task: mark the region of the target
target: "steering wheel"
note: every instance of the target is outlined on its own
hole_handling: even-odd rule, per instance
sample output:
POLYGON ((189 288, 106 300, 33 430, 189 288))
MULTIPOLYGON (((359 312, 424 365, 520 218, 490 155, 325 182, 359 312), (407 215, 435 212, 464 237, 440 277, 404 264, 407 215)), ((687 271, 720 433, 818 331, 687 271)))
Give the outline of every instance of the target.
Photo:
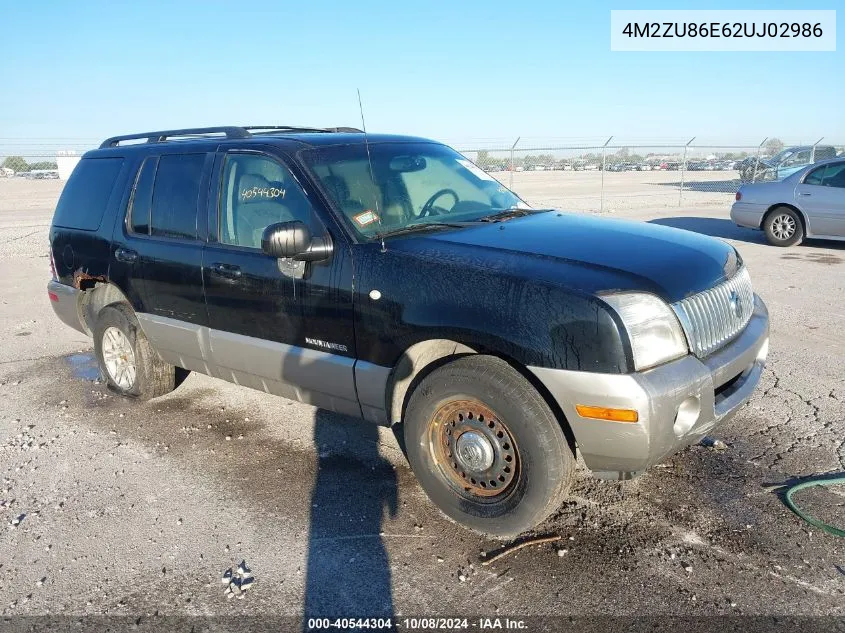
MULTIPOLYGON (((418 217, 422 218, 431 215, 440 215, 438 212, 434 211, 434 203, 441 197, 448 194, 454 198, 453 208, 458 203, 459 199, 457 194, 453 189, 445 188, 438 191, 431 196, 423 206, 418 217)), ((437 207, 445 211, 447 211, 441 207, 437 207)))

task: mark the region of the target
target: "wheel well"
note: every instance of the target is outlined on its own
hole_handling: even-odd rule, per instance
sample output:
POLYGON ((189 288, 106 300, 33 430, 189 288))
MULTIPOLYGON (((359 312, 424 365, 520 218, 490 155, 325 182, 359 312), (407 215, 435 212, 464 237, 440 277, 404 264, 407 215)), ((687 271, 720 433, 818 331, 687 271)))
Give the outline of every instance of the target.
POLYGON ((536 375, 514 359, 490 350, 474 348, 452 340, 438 339, 417 343, 406 350, 391 372, 386 392, 387 396, 387 409, 390 425, 394 424, 403 419, 411 394, 418 384, 434 370, 457 358, 470 354, 480 354, 497 357, 504 361, 523 376, 537 391, 549 407, 560 425, 571 449, 575 455, 576 443, 574 434, 560 406, 536 375))
POLYGON ((389 377, 386 392, 386 409, 388 416, 388 422, 392 424, 402 420, 409 396, 416 384, 435 369, 451 359, 463 355, 477 353, 475 349, 455 341, 444 339, 433 339, 414 344, 405 351, 395 365, 389 377))
POLYGON ((761 219, 760 229, 762 229, 766 220, 773 212, 779 208, 787 208, 793 210, 798 216, 801 222, 804 235, 806 236, 807 232, 807 226, 806 219, 802 211, 793 205, 786 203, 778 203, 768 208, 761 219))
POLYGON ((112 283, 93 280, 86 280, 80 284, 80 288, 83 292, 81 300, 80 311, 83 324, 89 335, 93 335, 93 328, 96 317, 104 307, 117 303, 126 303, 131 309, 131 304, 118 286, 112 283))

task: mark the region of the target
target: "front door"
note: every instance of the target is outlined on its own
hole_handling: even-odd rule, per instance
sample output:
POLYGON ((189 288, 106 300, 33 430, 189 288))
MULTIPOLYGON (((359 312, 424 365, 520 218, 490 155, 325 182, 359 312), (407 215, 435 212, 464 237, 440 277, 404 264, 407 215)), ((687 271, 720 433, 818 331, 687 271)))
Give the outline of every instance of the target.
POLYGON ((845 237, 845 161, 823 165, 816 168, 806 175, 803 182, 796 186, 795 192, 797 205, 805 212, 810 228, 810 232, 816 236, 828 236, 845 237))
POLYGON ((352 264, 348 243, 316 197, 291 170, 284 157, 256 150, 220 150, 216 163, 216 203, 209 208, 209 238, 203 258, 203 277, 208 311, 211 372, 227 380, 344 413, 360 415, 353 374, 355 357, 352 304, 352 264), (330 235, 334 249, 328 260, 308 263, 275 258, 261 251, 261 235, 269 224, 298 220, 307 224, 315 236, 330 235))

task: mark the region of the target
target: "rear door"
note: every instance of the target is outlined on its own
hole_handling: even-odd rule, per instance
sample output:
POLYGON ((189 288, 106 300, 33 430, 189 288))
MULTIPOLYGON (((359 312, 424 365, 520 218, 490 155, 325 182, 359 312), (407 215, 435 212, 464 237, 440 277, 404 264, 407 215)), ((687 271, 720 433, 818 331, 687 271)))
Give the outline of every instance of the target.
POLYGON ((820 166, 810 171, 796 188, 796 204, 804 211, 810 226, 810 231, 813 235, 824 236, 845 236, 845 160, 820 166))
POLYGON ((125 220, 115 232, 112 254, 114 268, 125 270, 141 297, 143 308, 137 314, 141 326, 155 348, 169 362, 190 369, 204 370, 199 330, 208 323, 204 299, 202 273, 202 244, 207 234, 206 215, 198 210, 207 204, 209 178, 214 153, 195 151, 188 153, 163 153, 146 157, 140 167, 132 190, 125 220))
POLYGON ((205 248, 203 272, 210 329, 210 357, 215 374, 228 380, 344 413, 360 415, 353 374, 355 359, 352 304, 352 266, 349 245, 301 174, 293 172, 293 162, 276 150, 259 151, 251 149, 225 148, 218 153, 215 168, 216 204, 209 205, 209 239, 205 248), (335 250, 327 261, 305 263, 271 257, 261 250, 261 235, 269 224, 297 220, 306 223, 314 236, 330 235, 335 250))

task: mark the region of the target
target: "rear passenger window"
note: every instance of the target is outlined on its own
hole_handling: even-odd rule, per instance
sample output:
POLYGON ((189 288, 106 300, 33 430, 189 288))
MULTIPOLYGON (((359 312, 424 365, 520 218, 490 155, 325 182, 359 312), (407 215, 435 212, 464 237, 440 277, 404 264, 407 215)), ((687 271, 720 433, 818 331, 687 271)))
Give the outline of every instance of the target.
POLYGON ((93 231, 99 228, 123 162, 123 158, 115 157, 113 158, 89 158, 80 160, 63 190, 54 215, 53 224, 57 226, 93 231))
POLYGON ((159 158, 152 195, 150 214, 150 235, 154 236, 189 239, 197 239, 197 213, 199 196, 206 154, 183 154, 181 155, 164 155, 159 158))

